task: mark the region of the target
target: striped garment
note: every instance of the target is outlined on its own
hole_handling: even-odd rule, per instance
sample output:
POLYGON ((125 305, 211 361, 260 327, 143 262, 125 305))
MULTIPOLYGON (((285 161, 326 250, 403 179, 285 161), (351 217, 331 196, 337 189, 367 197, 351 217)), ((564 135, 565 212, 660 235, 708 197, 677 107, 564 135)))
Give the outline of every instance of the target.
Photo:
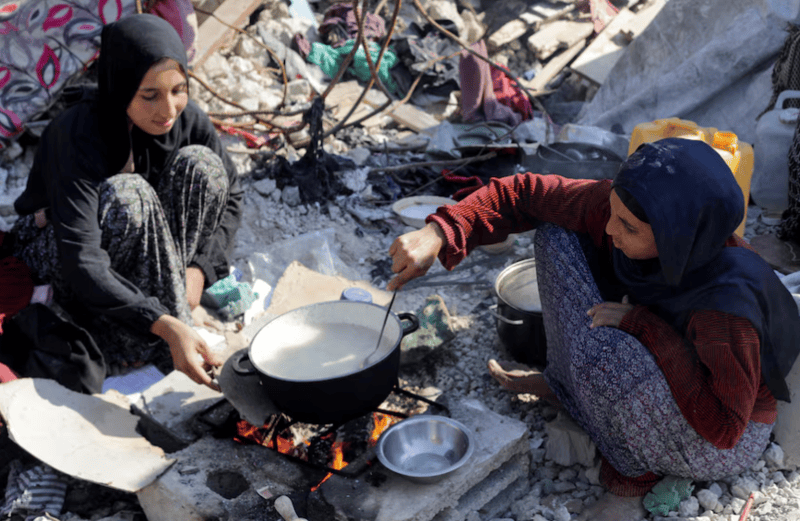
MULTIPOLYGON (((659 369, 664 387, 671 395, 670 402, 677 407, 672 412, 684 420, 686 427, 718 450, 726 450, 738 444, 754 422, 769 430, 776 417, 776 402, 763 381, 758 356, 760 349, 757 332, 748 321, 718 311, 702 311, 691 314, 686 336, 681 337, 677 331, 641 305, 626 316, 614 334, 628 333, 626 342, 637 339, 651 352, 647 369, 652 372, 659 369)), ((610 256, 611 245, 604 231, 610 216, 609 196, 611 189, 611 181, 576 180, 550 175, 521 174, 491 181, 487 187, 463 200, 459 205, 440 208, 428 221, 436 222, 445 233, 447 241, 438 258, 446 268, 453 269, 475 246, 501 241, 510 233, 527 231, 544 221, 583 234, 592 245, 600 263, 607 262, 603 254, 610 256)), ((615 494, 642 495, 655 483, 650 462, 626 463, 621 458, 612 459, 629 476, 643 476, 641 481, 628 479, 609 465, 604 466, 604 482, 615 494)), ((740 238, 732 236, 725 245, 731 247, 747 246, 740 238)), ((577 314, 586 320, 586 310, 597 301, 589 299, 577 314)), ((589 400, 597 383, 592 383, 585 394, 589 400)), ((574 273, 575 268, 567 262, 563 268, 574 273)), ((584 283, 595 283, 588 271, 584 283)), ((756 458, 761 450, 754 446, 752 451, 756 458)), ((552 349, 548 346, 548 361, 552 349)), ((661 429, 657 422, 652 428, 661 429)), ((611 332, 611 328, 598 328, 611 332)))

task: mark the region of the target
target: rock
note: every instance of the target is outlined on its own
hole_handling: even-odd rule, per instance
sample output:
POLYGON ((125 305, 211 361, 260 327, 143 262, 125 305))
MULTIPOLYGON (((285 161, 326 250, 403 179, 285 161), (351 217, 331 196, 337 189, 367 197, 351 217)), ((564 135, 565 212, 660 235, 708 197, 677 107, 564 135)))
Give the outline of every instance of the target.
POLYGON ((344 153, 344 155, 350 158, 355 162, 358 167, 363 166, 366 161, 368 160, 372 153, 369 149, 361 147, 354 147, 356 148, 351 148, 344 153))
POLYGON ((690 497, 680 503, 678 512, 680 516, 687 517, 693 517, 698 515, 700 507, 698 499, 694 496, 690 496, 690 497))
POLYGON ((263 60, 264 56, 268 52, 254 41, 253 37, 242 35, 235 49, 235 53, 242 58, 263 60))
POLYGON ((465 24, 458 11, 456 3, 450 0, 431 0, 427 9, 429 15, 435 20, 444 19, 451 20, 457 27, 459 36, 463 36, 465 33, 465 24))
POLYGON ((467 42, 471 44, 477 42, 482 37, 486 30, 485 25, 481 22, 480 18, 471 11, 467 9, 462 12, 461 16, 465 27, 465 33, 462 38, 467 42))
POLYGON ((743 500, 747 500, 752 492, 758 490, 759 486, 758 482, 751 478, 746 476, 739 476, 734 481, 731 487, 731 492, 735 497, 743 500))
POLYGON ((231 66, 225 58, 218 53, 213 53, 206 59, 201 68, 209 80, 215 80, 223 76, 229 76, 232 72, 231 66))
POLYGON ((601 464, 599 463, 593 467, 586 469, 585 474, 587 480, 590 484, 595 485, 600 485, 599 475, 600 475, 601 464))
POLYGON ((557 481, 554 485, 554 490, 559 493, 564 493, 576 489, 574 482, 568 481, 557 481))
POLYGON ((565 506, 562 505, 555 510, 554 511, 554 521, 570 521, 572 516, 569 511, 565 506))
POLYGON ((559 413, 555 420, 545 424, 545 431, 548 437, 545 443, 546 457, 563 466, 571 466, 577 464, 589 467, 593 466, 596 449, 594 444, 589 437, 574 421, 559 413))
POLYGON ((284 204, 291 207, 295 207, 302 203, 300 195, 299 187, 293 186, 287 186, 282 189, 281 197, 284 204))
POLYGON ((697 492, 697 499, 700 506, 707 510, 714 510, 720 505, 719 500, 719 495, 708 489, 704 489, 697 492))
POLYGON ((288 90, 287 94, 291 102, 304 103, 309 99, 312 93, 311 85, 307 79, 298 79, 288 82, 288 90))
POLYGON ((275 180, 271 179, 263 179, 252 184, 257 192, 263 196, 267 197, 277 188, 277 184, 275 180))
POLYGON ((244 75, 254 70, 255 68, 254 64, 249 60, 240 56, 235 56, 231 57, 228 61, 231 67, 231 70, 238 75, 244 75))
POLYGON ((273 87, 259 90, 258 94, 259 110, 275 110, 280 105, 283 100, 283 86, 273 86, 273 87))
POLYGON ((768 446, 763 455, 764 461, 765 459, 767 465, 772 469, 780 469, 784 467, 784 463, 785 457, 784 453, 780 446, 775 443, 773 443, 768 446))

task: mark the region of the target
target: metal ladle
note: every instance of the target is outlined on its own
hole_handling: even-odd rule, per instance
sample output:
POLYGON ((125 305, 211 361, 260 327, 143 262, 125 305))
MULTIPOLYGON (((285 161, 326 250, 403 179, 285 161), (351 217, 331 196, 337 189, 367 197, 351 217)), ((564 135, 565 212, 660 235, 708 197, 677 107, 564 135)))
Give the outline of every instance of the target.
POLYGON ((379 350, 385 327, 387 320, 397 293, 397 290, 395 289, 392 295, 392 297, 388 306, 378 338, 377 344, 373 352, 366 357, 361 364, 360 368, 362 369, 366 367, 368 362, 379 350))

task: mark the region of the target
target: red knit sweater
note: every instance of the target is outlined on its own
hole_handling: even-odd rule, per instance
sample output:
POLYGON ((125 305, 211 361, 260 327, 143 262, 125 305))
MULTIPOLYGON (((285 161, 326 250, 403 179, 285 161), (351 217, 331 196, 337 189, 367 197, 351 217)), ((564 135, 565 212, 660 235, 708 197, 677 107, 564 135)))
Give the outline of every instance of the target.
MULTIPOLYGON (((760 345, 757 332, 748 320, 718 311, 703 310, 692 313, 684 336, 644 306, 637 306, 624 317, 618 328, 637 338, 651 351, 664 374, 679 408, 691 426, 704 438, 722 450, 735 446, 750 420, 772 424, 776 418, 776 401, 764 383, 760 366, 760 345)), ((456 205, 441 208, 427 220, 435 222, 444 230, 448 242, 438 258, 447 269, 453 269, 475 246, 502 241, 510 233, 530 230, 540 222, 550 222, 567 229, 588 234, 596 246, 611 253, 611 242, 604 229, 610 217, 611 181, 575 180, 553 175, 521 174, 491 181, 485 188, 477 191, 456 205)), ((603 473, 612 491, 621 495, 636 495, 646 492, 655 483, 648 478, 646 487, 618 474, 606 464, 603 473)), ((750 247, 742 240, 732 235, 727 244, 732 247, 750 247)))

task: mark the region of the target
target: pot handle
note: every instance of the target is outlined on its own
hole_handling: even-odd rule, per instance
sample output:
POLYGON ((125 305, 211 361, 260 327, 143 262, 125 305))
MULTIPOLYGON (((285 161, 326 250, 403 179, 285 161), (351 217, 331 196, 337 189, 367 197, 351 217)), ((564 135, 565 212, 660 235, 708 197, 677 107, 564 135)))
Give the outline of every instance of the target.
POLYGON ((418 317, 414 313, 406 312, 397 314, 397 316, 402 321, 407 321, 410 323, 406 328, 405 324, 403 327, 402 336, 404 337, 418 330, 420 326, 420 322, 418 317))
POLYGON ((503 316, 496 311, 497 307, 498 307, 496 303, 488 307, 489 313, 493 315, 497 319, 507 324, 512 325, 523 325, 525 321, 521 320, 511 320, 503 316))
POLYGON ((247 376, 256 374, 256 370, 249 359, 249 352, 246 350, 235 354, 232 357, 232 369, 238 374, 247 376))

